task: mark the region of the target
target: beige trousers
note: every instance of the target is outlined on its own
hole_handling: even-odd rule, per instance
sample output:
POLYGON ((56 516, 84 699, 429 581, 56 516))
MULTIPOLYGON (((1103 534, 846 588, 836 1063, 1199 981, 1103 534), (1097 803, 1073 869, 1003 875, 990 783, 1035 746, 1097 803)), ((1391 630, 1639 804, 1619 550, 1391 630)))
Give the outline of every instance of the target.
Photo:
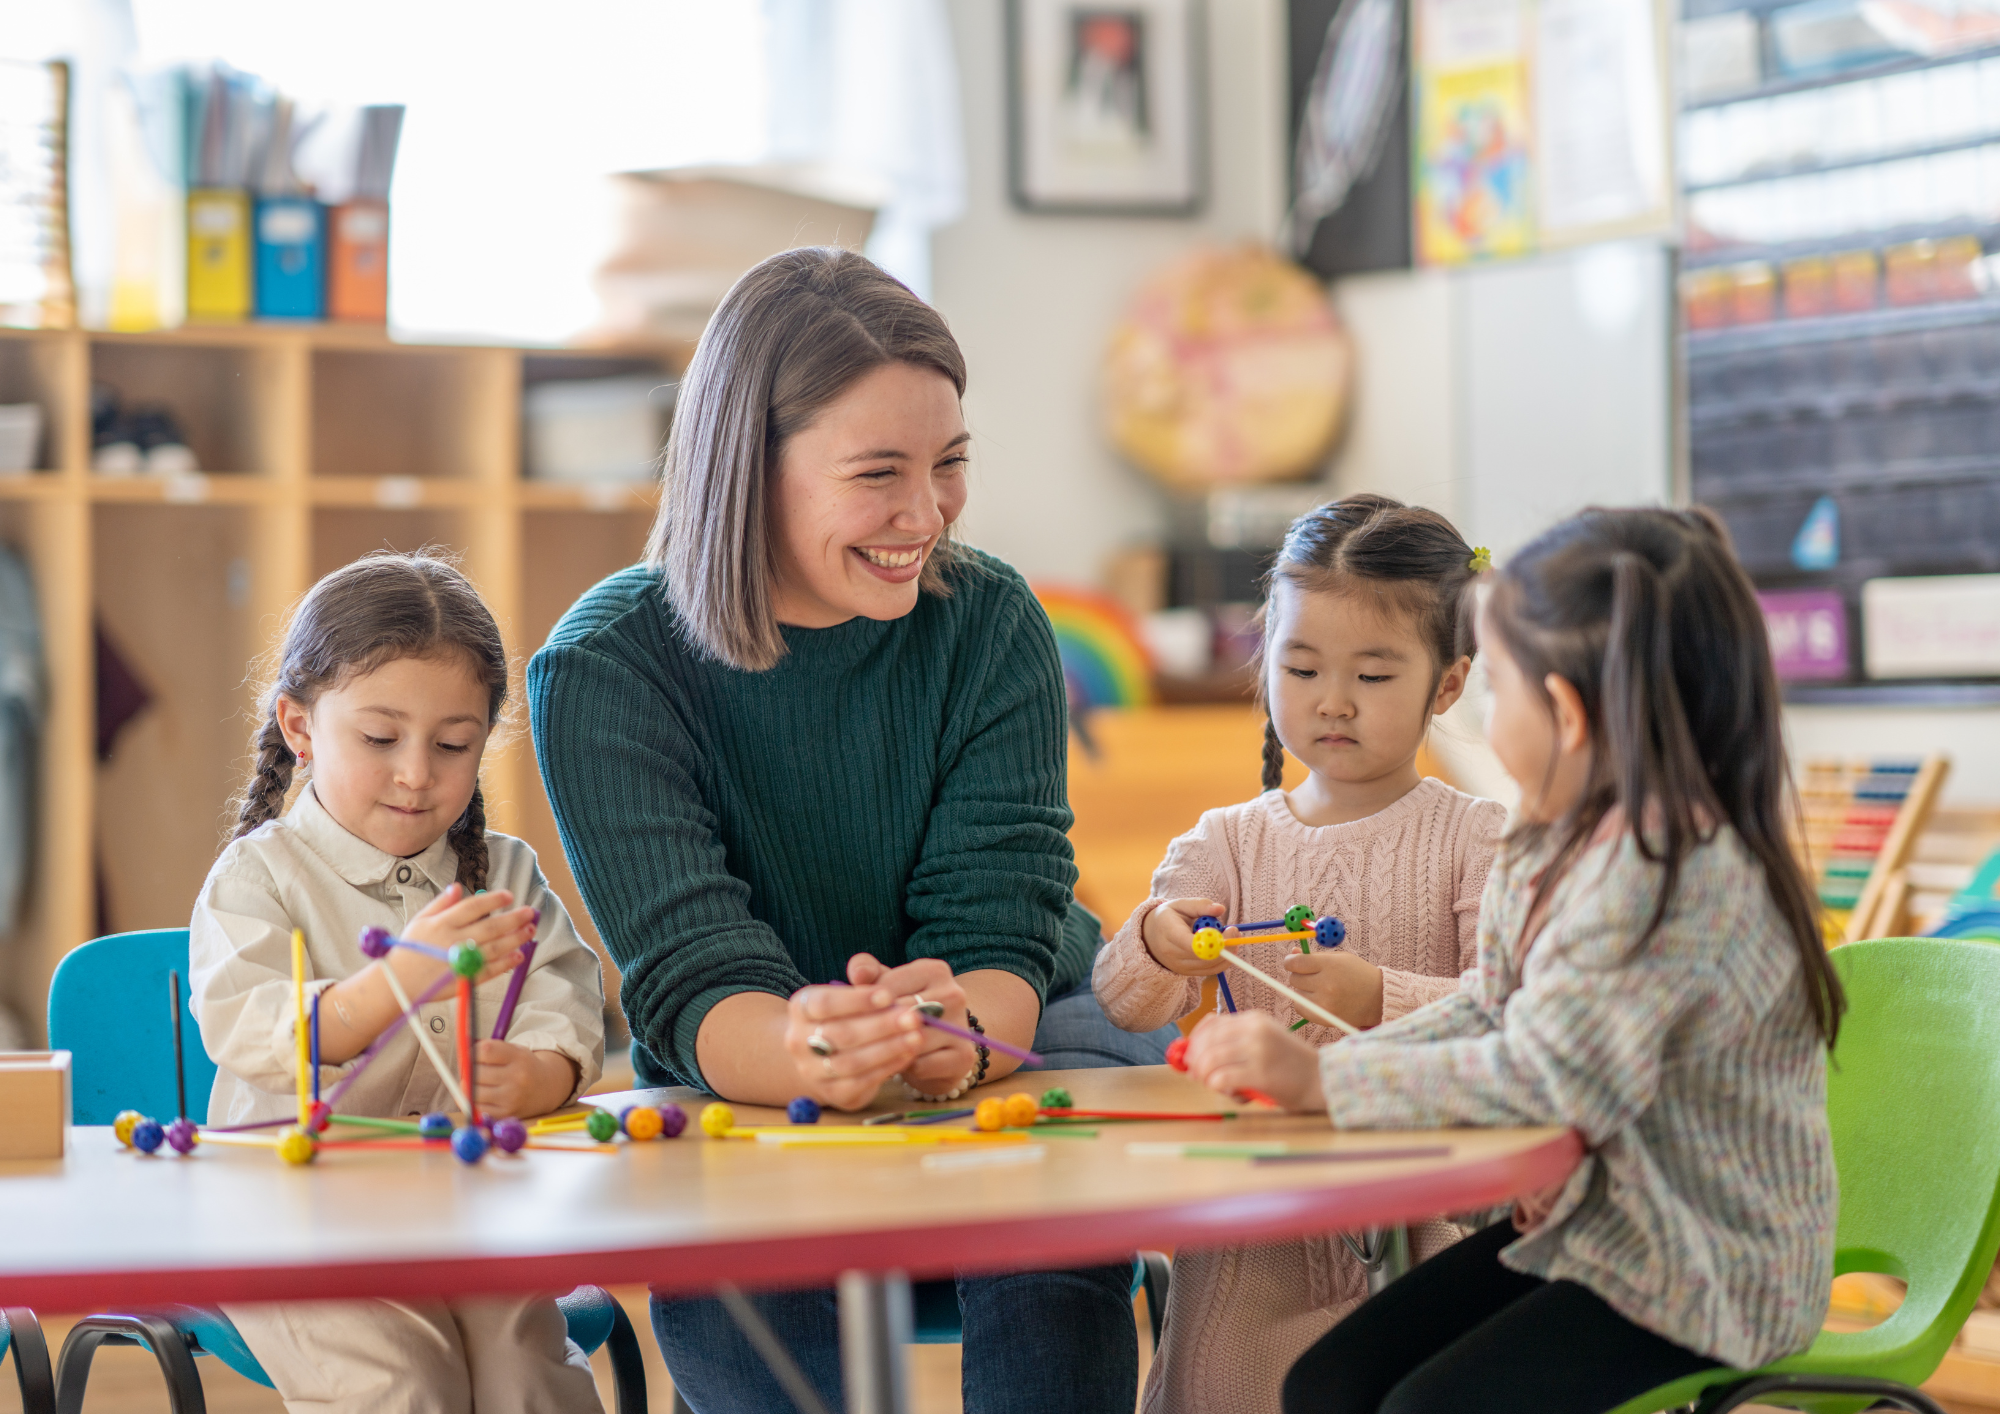
POLYGON ((403 1302, 382 1300, 230 1304, 223 1307, 293 1414, 601 1414, 602 1407, 586 1356, 567 1340, 565 1320, 552 1298, 535 1296, 403 1302))

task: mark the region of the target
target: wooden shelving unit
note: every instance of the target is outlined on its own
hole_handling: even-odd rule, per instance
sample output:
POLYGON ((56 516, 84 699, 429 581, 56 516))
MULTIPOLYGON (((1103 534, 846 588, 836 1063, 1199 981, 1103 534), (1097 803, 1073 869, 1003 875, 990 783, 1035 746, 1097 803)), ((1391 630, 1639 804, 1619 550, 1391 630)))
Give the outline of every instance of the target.
POLYGON ((247 764, 257 658, 272 647, 287 607, 320 575, 373 548, 439 545, 455 550, 499 620, 517 665, 512 728, 489 752, 483 771, 492 827, 530 840, 556 886, 587 925, 564 863, 529 745, 518 671, 580 591, 639 556, 657 497, 651 487, 530 484, 522 476, 520 434, 523 385, 553 378, 643 372, 673 377, 685 363, 685 348, 574 351, 393 343, 377 331, 349 327, 244 325, 149 334, 0 330, 0 403, 34 401, 45 409, 47 430, 38 471, 0 477, 0 540, 22 552, 37 582, 48 678, 32 893, 22 927, 0 944, 0 998, 34 1031, 43 1026, 48 978, 62 955, 97 932, 99 887, 112 929, 182 925, 225 832, 226 808, 247 764), (201 475, 106 477, 89 472, 91 383, 110 383, 125 400, 167 403, 204 471, 201 475), (96 623, 155 697, 121 736, 108 762, 95 760, 96 623))

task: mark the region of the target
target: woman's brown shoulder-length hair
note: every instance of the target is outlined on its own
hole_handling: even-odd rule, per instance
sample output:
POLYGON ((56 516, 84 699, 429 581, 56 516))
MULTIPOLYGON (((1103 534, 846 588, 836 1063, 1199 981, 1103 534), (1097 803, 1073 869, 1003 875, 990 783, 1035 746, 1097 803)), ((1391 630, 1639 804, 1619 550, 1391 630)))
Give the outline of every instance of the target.
MULTIPOLYGON (((715 660, 743 670, 762 671, 774 666, 786 651, 773 608, 771 488, 784 444, 857 380, 878 367, 899 362, 936 370, 963 395, 966 379, 963 356, 943 318, 905 286, 855 251, 815 246, 780 253, 752 268, 728 292, 708 324, 680 386, 664 457, 664 493, 647 547, 647 563, 662 575, 666 595, 693 647, 715 660)), ((953 546, 942 538, 919 582, 925 592, 946 594, 953 546)))

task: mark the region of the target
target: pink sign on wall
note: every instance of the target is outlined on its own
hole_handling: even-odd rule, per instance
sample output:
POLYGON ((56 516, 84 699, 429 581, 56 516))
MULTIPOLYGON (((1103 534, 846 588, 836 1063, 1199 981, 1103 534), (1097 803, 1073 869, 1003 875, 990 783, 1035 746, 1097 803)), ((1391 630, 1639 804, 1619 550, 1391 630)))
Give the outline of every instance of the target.
POLYGON ((1760 592, 1757 596, 1762 608, 1777 676, 1783 681, 1839 680, 1849 675, 1849 652, 1846 610, 1841 594, 1833 590, 1808 589, 1760 592))

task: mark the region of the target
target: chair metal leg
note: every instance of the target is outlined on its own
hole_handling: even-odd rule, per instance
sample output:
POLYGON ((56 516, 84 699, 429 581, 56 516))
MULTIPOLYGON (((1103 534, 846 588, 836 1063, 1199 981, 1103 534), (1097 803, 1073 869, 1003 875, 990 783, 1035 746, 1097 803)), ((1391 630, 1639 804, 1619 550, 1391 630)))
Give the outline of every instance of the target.
POLYGON ((56 1407, 55 1384, 45 1337, 33 1311, 26 1308, 3 1308, 0 1313, 8 1329, 22 1406, 24 1414, 52 1414, 56 1407))
POLYGON ((1371 1229, 1360 1235, 1341 1233, 1341 1241, 1365 1268, 1369 1294, 1375 1294, 1406 1273, 1413 1264, 1408 1229, 1401 1227, 1371 1229))
POLYGON ((153 1350, 166 1384, 171 1414, 206 1414, 204 1394, 194 1358, 180 1332, 166 1318, 157 1315, 105 1313, 88 1317, 73 1328, 63 1344, 58 1363, 55 1404, 56 1414, 83 1414, 85 1390, 93 1357, 101 1344, 141 1344, 153 1350))
POLYGON ((1773 1374, 1757 1376, 1710 1392, 1696 1408, 1696 1414, 1726 1414, 1765 1395, 1811 1393, 1855 1395, 1870 1397, 1879 1404, 1886 1403, 1914 1414, 1947 1414, 1941 1405, 1917 1389, 1889 1380, 1831 1375, 1793 1374, 1773 1374))
POLYGON ((1171 1279, 1171 1261, 1164 1253, 1149 1251, 1138 1254, 1142 1267, 1142 1288, 1146 1296, 1148 1316, 1154 1351, 1158 1352, 1163 1334, 1168 1293, 1171 1279))
POLYGON ((604 1346, 611 1365, 615 1395, 616 1414, 646 1414, 648 1407, 647 1385, 642 1351, 629 1317, 622 1306, 613 1300, 613 1326, 604 1346))

